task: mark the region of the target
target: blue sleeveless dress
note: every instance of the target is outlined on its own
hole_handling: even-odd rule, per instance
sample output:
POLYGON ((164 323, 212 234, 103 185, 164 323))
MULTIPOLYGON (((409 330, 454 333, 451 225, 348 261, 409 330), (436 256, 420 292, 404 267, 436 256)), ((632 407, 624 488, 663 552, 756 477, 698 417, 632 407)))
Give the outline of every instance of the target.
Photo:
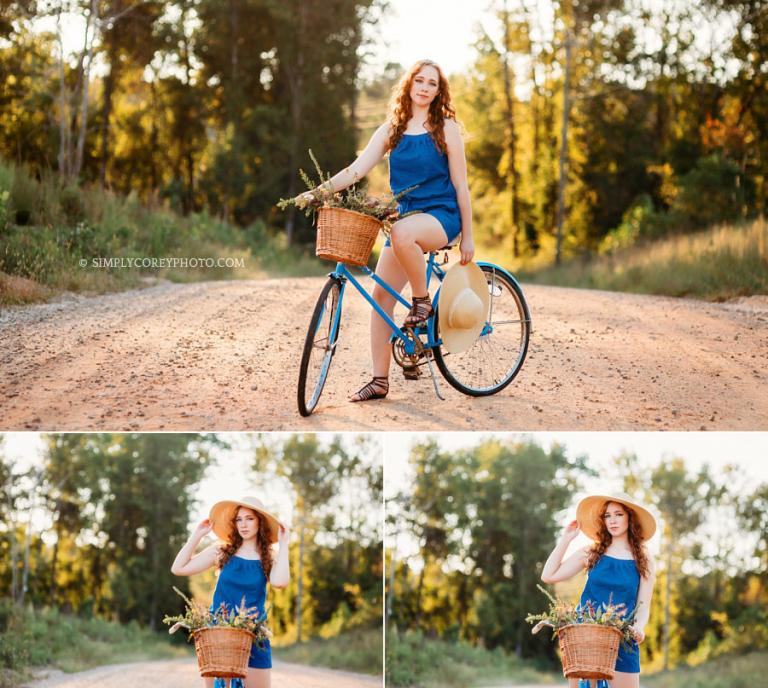
POLYGON ((450 177, 447 155, 439 150, 428 132, 412 135, 404 134, 389 156, 390 188, 395 195, 412 186, 419 186, 401 198, 397 209, 402 214, 417 210, 433 216, 439 221, 447 237, 447 243, 453 240, 461 231, 461 221, 455 189, 450 177))
MULTIPOLYGON (((588 574, 588 578, 580 599, 580 605, 584 605, 590 600, 594 606, 606 605, 610 602, 615 605, 622 603, 626 606, 626 614, 630 615, 636 606, 640 579, 640 575, 633 559, 620 559, 603 554, 588 574)), ((640 658, 639 649, 636 642, 632 641, 628 651, 620 644, 615 670, 620 672, 633 673, 640 673, 640 658)))
MULTIPOLYGON (((257 607, 262 613, 265 609, 267 580, 260 560, 247 559, 233 555, 220 571, 214 592, 211 610, 218 609, 223 602, 229 610, 240 606, 244 596, 246 608, 257 607)), ((252 668, 268 669, 272 667, 271 650, 269 640, 265 640, 266 647, 262 649, 254 642, 252 646, 248 666, 252 668)))

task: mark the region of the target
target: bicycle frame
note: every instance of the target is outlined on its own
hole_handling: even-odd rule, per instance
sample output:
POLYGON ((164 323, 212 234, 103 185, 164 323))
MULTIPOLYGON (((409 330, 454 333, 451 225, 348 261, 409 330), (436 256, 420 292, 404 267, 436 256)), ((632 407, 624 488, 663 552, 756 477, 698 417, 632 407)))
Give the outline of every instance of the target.
MULTIPOLYGON (((350 271, 345 263, 339 262, 329 276, 336 279, 340 282, 340 289, 339 304, 341 304, 347 282, 355 288, 389 327, 392 332, 391 342, 399 338, 403 343, 405 353, 411 355, 416 353, 415 345, 412 339, 408 338, 397 324, 380 306, 350 271)), ((397 292, 385 281, 366 266, 361 266, 361 271, 372 279, 407 309, 412 305, 397 292)), ((445 272, 436 261, 437 252, 430 252, 426 267, 426 280, 428 289, 433 275, 442 282, 445 272)), ((434 339, 435 328, 432 324, 435 318, 431 316, 426 330, 427 340, 424 344, 425 348, 433 348, 440 345, 442 341, 434 339)), ((341 308, 337 306, 337 312, 332 326, 331 341, 335 341, 335 337, 339 326, 341 308)), ((418 328, 415 333, 424 334, 424 328, 418 328)), ((439 290, 433 302, 437 305, 439 298, 439 290)))

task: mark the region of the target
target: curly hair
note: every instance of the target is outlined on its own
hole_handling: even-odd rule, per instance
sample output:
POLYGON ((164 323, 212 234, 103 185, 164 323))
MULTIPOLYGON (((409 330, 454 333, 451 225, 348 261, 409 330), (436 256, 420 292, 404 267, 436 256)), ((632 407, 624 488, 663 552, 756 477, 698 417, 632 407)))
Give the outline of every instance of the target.
MULTIPOLYGON (((256 545, 260 557, 262 568, 267 578, 269 577, 273 562, 272 552, 270 540, 270 528, 268 522, 255 511, 251 510, 257 518, 259 523, 256 539, 256 545)), ((231 558, 239 549, 243 542, 243 538, 239 534, 236 523, 237 516, 239 509, 244 507, 239 507, 230 522, 229 534, 226 542, 220 547, 216 562, 216 568, 222 569, 231 558)))
MULTIPOLYGON (((622 503, 628 517, 628 539, 637 569, 641 576, 645 578, 649 575, 648 555, 643 540, 641 526, 633 510, 622 503)), ((588 552, 587 565, 587 570, 592 570, 612 542, 612 537, 605 524, 603 515, 607 506, 610 502, 606 502, 599 512, 598 537, 588 552)))
POLYGON ((442 153, 446 153, 447 149, 444 131, 444 123, 447 118, 456 121, 456 113, 451 101, 451 97, 448 82, 443 72, 437 63, 425 59, 417 62, 406 72, 393 90, 390 102, 390 112, 389 119, 392 128, 387 146, 388 151, 393 150, 403 137, 408 122, 412 116, 412 102, 410 94, 414 78, 424 66, 430 66, 435 68, 438 74, 438 92, 429 107, 427 121, 428 131, 436 146, 442 153))

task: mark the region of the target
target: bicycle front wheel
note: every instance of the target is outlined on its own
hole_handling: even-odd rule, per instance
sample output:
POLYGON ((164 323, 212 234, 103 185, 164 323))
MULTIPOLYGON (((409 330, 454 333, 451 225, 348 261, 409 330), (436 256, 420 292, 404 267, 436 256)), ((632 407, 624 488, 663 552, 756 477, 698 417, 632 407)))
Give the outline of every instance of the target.
MULTIPOLYGON (((482 333, 469 349, 453 355, 439 346, 434 349, 435 361, 444 378, 456 389, 469 396, 486 396, 499 392, 511 383, 520 370, 526 357, 531 328, 530 312, 519 285, 504 272, 491 265, 481 265, 491 297, 487 322, 482 333)), ((437 338, 439 338, 439 315, 435 314, 437 338)))
POLYGON ((320 294, 312 316, 305 340, 300 367, 297 398, 299 411, 302 416, 309 416, 317 405, 327 379, 332 359, 334 355, 340 327, 341 285, 337 279, 329 278, 320 294))

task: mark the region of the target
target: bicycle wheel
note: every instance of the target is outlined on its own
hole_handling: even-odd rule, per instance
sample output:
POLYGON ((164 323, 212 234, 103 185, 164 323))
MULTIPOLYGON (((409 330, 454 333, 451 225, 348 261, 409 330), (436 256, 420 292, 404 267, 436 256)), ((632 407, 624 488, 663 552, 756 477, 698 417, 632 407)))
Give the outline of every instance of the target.
POLYGON ((301 358, 297 398, 299 411, 302 416, 309 416, 316 407, 326 381, 338 338, 340 325, 341 287, 338 280, 330 277, 320 294, 313 313, 307 333, 301 358))
MULTIPOLYGON (((455 388, 465 394, 473 396, 486 396, 499 392, 511 383, 522 367, 527 351, 531 328, 531 320, 528 307, 519 285, 504 272, 492 265, 480 265, 486 277, 491 298, 488 319, 485 330, 469 349, 457 354, 452 354, 438 346, 434 350, 435 362, 445 379, 455 388)), ((440 337, 438 313, 435 317, 436 338, 440 337)))

